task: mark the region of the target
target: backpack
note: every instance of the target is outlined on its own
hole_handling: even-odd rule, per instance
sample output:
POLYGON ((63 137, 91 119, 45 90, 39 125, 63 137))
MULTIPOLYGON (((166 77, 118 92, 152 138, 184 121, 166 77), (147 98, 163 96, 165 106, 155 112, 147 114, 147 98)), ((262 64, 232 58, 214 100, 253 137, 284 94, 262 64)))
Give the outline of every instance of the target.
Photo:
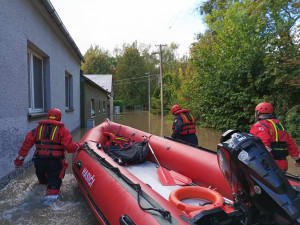
POLYGON ((148 146, 147 141, 143 141, 141 142, 131 142, 126 144, 120 145, 103 146, 105 152, 116 162, 121 165, 132 165, 141 163, 146 161, 147 160, 148 152, 148 146))

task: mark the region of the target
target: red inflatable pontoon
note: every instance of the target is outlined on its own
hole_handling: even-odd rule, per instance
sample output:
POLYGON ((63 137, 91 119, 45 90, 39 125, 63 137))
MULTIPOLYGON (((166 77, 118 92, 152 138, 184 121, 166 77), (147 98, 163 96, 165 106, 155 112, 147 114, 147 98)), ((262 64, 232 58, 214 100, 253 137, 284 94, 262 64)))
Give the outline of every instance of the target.
MULTIPOLYGON (((95 215, 101 224, 147 225, 162 224, 242 224, 249 219, 248 209, 253 208, 254 203, 237 203, 241 198, 236 197, 239 193, 236 188, 238 185, 229 184, 234 175, 230 174, 230 178, 226 169, 220 169, 219 164, 224 166, 227 153, 221 153, 222 149, 226 149, 225 145, 219 145, 220 154, 200 147, 192 146, 169 139, 157 136, 107 120, 98 126, 89 130, 80 141, 84 143, 84 149, 75 153, 73 163, 73 173, 83 193, 95 215), (149 148, 146 162, 128 166, 121 165, 107 155, 103 147, 108 143, 106 131, 119 137, 125 137, 134 142, 142 142, 146 140, 149 148), (163 183, 160 179, 166 179, 167 185, 163 183)), ((300 182, 298 178, 291 179, 294 185, 298 186, 300 182)), ((248 200, 255 194, 245 191, 248 200)), ((283 215, 279 213, 281 221, 290 220, 283 215)), ((248 183, 251 188, 258 190, 256 186, 248 183)), ((258 178, 256 185, 261 186, 258 178)))

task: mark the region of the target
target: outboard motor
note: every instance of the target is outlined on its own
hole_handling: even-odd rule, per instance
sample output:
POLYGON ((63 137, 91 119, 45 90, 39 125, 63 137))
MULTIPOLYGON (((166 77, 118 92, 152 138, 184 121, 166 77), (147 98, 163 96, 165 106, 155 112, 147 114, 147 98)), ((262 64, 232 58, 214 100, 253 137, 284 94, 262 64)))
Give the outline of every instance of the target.
POLYGON ((217 152, 219 166, 225 178, 230 185, 234 196, 234 205, 237 209, 241 209, 247 215, 245 224, 287 224, 300 225, 300 193, 291 186, 283 171, 278 166, 266 149, 263 143, 259 138, 249 134, 245 134, 235 130, 229 130, 222 135, 217 152))

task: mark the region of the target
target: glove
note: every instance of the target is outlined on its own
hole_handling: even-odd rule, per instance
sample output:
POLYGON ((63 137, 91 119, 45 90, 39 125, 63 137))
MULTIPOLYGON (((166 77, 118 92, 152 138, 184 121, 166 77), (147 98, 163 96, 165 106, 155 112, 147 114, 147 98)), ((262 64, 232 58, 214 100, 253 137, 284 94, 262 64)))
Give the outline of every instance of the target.
POLYGON ((83 143, 78 143, 80 142, 76 143, 78 147, 76 151, 79 151, 83 149, 83 143))
POLYGON ((15 167, 17 169, 18 169, 23 165, 25 157, 19 155, 14 161, 15 167))

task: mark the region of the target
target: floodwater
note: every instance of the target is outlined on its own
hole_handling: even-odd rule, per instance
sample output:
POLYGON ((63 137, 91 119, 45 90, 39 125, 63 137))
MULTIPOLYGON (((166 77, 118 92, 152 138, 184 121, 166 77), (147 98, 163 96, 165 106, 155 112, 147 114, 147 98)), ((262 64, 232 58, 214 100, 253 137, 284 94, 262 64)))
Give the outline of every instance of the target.
MULTIPOLYGON (((34 166, 26 171, 16 179, 11 181, 4 189, 0 190, 0 225, 41 225, 39 224, 56 225, 60 224, 69 225, 73 224, 82 225, 96 225, 98 223, 93 213, 80 190, 72 173, 71 167, 73 154, 69 154, 67 157, 69 164, 61 189, 61 195, 59 199, 54 201, 45 200, 43 197, 46 187, 42 185, 37 185, 37 179, 34 172, 34 166)), ((172 132, 171 127, 173 121, 161 120, 161 116, 157 115, 151 115, 147 112, 126 112, 111 118, 112 121, 126 125, 160 136, 170 136, 172 132)), ((200 146, 213 150, 216 150, 220 138, 223 133, 197 127, 197 134, 200 146)), ((78 142, 87 130, 85 129, 79 129, 72 133, 74 141, 78 142)), ((295 168, 291 159, 289 173, 299 174, 299 168, 295 168)))

